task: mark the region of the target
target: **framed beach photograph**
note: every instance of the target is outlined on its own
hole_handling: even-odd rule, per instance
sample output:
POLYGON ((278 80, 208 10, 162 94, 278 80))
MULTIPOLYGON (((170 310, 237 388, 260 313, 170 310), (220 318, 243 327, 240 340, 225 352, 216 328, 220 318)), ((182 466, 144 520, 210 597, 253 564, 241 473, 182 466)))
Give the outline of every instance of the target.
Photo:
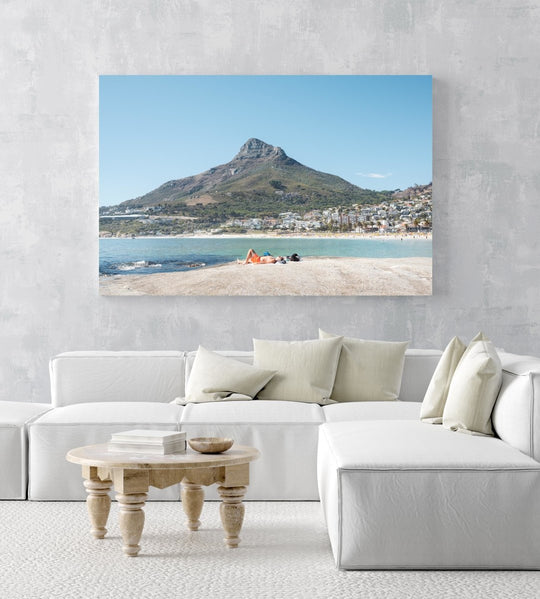
POLYGON ((100 167, 99 230, 99 288, 102 295, 211 295, 402 296, 432 294, 432 79, 423 76, 101 76, 99 94, 100 167))

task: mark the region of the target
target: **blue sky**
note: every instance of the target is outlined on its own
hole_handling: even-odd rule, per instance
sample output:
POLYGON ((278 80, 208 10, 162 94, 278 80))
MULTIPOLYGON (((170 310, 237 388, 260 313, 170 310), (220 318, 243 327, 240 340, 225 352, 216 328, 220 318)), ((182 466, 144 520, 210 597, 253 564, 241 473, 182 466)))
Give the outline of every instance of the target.
POLYGON ((432 180, 432 96, 430 76, 100 76, 100 205, 112 205, 145 194, 167 181, 193 175, 230 160, 248 138, 254 137, 283 148, 288 155, 309 167, 340 176, 354 184, 370 189, 403 189, 416 183, 425 184, 432 180))

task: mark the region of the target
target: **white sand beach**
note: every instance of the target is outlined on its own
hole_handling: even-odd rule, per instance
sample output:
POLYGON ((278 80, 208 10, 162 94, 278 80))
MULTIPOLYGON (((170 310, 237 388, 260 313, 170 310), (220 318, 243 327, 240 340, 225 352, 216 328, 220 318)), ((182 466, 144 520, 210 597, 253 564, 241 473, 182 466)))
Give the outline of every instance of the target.
POLYGON ((100 294, 105 295, 175 295, 198 296, 214 295, 219 296, 314 296, 365 295, 398 296, 431 295, 432 291, 432 259, 426 257, 404 258, 323 258, 306 258, 299 262, 290 262, 286 264, 242 264, 232 263, 194 270, 161 274, 100 276, 100 294))
POLYGON ((389 233, 385 234, 375 233, 319 233, 315 234, 311 233, 278 233, 266 232, 251 232, 247 234, 231 233, 224 233, 220 234, 210 233, 186 233, 174 235, 123 235, 117 236, 99 234, 100 239, 209 239, 249 239, 254 241, 272 239, 288 239, 292 240, 301 239, 315 239, 319 240, 332 239, 365 239, 383 241, 410 240, 432 240, 432 232, 422 233, 389 233))

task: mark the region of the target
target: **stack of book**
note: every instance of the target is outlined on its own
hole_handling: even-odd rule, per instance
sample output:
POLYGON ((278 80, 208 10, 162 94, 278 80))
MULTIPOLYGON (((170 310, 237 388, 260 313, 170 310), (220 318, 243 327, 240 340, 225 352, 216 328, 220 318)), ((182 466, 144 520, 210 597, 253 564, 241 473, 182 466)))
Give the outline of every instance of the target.
POLYGON ((162 455, 181 453, 185 453, 186 449, 186 432, 179 432, 152 430, 131 430, 113 434, 108 445, 108 450, 115 452, 138 453, 162 455))

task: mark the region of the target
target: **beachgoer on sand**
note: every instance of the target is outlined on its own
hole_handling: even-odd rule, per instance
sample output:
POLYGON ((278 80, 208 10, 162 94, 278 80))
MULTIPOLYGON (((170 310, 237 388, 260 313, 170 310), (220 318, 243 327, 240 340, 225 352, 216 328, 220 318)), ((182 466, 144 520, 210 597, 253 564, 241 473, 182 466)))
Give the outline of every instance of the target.
POLYGON ((265 255, 261 256, 256 253, 254 249, 249 249, 244 261, 238 260, 237 259, 237 263, 244 264, 266 264, 285 263, 286 261, 284 257, 280 256, 276 258, 270 255, 269 252, 265 252, 265 255))

